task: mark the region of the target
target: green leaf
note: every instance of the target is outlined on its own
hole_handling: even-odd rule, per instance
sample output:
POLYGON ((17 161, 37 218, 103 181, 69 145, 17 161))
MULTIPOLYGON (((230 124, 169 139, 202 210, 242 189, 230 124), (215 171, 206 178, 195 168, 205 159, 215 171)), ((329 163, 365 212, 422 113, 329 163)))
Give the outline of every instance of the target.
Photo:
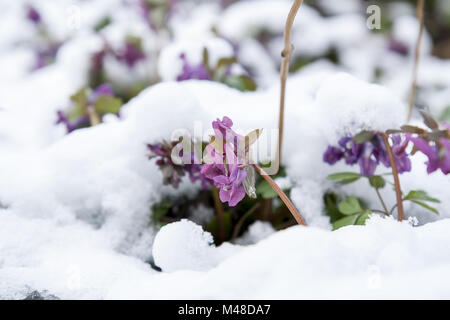
POLYGON ((423 201, 427 201, 431 202, 440 203, 440 200, 430 197, 425 191, 419 190, 412 190, 414 191, 410 191, 408 194, 404 199, 405 200, 415 201, 416 200, 423 201))
POLYGON ((445 108, 443 112, 442 112, 440 116, 440 120, 445 121, 450 121, 450 106, 449 106, 445 108))
POLYGON ((338 220, 337 221, 333 223, 333 231, 345 226, 354 225, 358 219, 360 215, 359 214, 355 214, 355 215, 348 216, 338 220))
POLYGON ((95 108, 98 114, 105 114, 110 113, 117 114, 119 111, 123 104, 121 99, 105 95, 101 95, 96 101, 95 104, 95 108))
POLYGON ((338 197, 335 193, 328 193, 324 195, 325 209, 326 213, 330 218, 330 222, 333 223, 341 218, 342 218, 342 214, 340 212, 337 207, 338 197))
POLYGON ((362 144, 370 141, 375 137, 376 133, 372 131, 368 131, 364 130, 357 134, 353 139, 354 142, 358 144, 362 144))
POLYGON ((327 178, 328 179, 333 181, 337 181, 342 184, 347 184, 356 181, 362 177, 362 175, 357 173, 349 172, 340 172, 342 173, 337 173, 329 175, 327 178))
POLYGON ((270 185, 267 181, 262 181, 262 182, 258 184, 256 191, 259 194, 265 199, 269 199, 274 198, 278 196, 277 194, 270 185))
POLYGON ((439 213, 437 209, 433 207, 432 207, 425 203, 417 200, 410 200, 413 202, 433 212, 439 215, 439 213))
POLYGON ((168 200, 164 200, 159 203, 155 204, 152 209, 152 218, 156 220, 158 220, 160 219, 167 214, 170 209, 172 205, 168 200))
POLYGON ((367 211, 361 214, 360 214, 355 223, 355 225, 365 225, 366 221, 370 216, 373 213, 369 210, 367 210, 367 211))
POLYGON ((357 198, 353 196, 349 196, 338 204, 338 208, 341 213, 345 215, 351 215, 357 213, 361 213, 363 210, 357 198))
POLYGON ((385 179, 381 176, 377 175, 378 176, 374 176, 370 178, 369 177, 369 181, 370 185, 377 189, 381 189, 385 187, 386 183, 385 179))
POLYGON ((98 32, 107 26, 110 25, 111 21, 111 18, 109 16, 105 16, 100 22, 96 24, 94 28, 96 32, 98 32))
POLYGON ((229 76, 225 78, 224 83, 233 88, 237 89, 241 91, 255 91, 257 87, 255 82, 250 78, 244 75, 240 75, 236 76, 229 76))

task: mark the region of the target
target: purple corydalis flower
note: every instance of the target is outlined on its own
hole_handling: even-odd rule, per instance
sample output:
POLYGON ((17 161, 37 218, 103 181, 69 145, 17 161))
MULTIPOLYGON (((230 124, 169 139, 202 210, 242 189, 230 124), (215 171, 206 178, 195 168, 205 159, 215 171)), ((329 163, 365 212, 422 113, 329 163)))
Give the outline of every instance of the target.
POLYGON ((28 7, 27 5, 27 14, 26 12, 27 19, 36 25, 38 25, 41 21, 41 17, 39 13, 33 6, 29 5, 28 7))
MULTIPOLYGON (((162 143, 148 144, 147 147, 150 151, 149 159, 157 158, 156 163, 163 174, 163 184, 170 185, 177 189, 182 178, 187 173, 191 182, 195 183, 196 181, 200 181, 202 188, 207 190, 211 185, 211 181, 205 176, 201 174, 201 165, 195 163, 195 156, 193 152, 191 155, 191 164, 182 164, 184 165, 175 164, 172 159, 172 153, 174 148, 177 148, 177 143, 162 143)), ((183 151, 179 150, 179 156, 183 158, 183 151)))
POLYGON ((213 128, 216 135, 215 138, 224 143, 222 148, 213 147, 211 143, 206 147, 206 151, 212 162, 202 165, 201 173, 211 180, 219 190, 219 197, 222 202, 228 202, 229 206, 233 207, 243 199, 246 193, 243 182, 247 175, 247 171, 244 165, 245 153, 242 160, 237 153, 237 145, 244 138, 232 130, 233 123, 229 117, 223 117, 223 120, 218 119, 212 123, 213 128))
POLYGON ((419 137, 415 138, 411 137, 410 139, 414 144, 417 149, 427 156, 428 160, 426 163, 427 169, 428 174, 432 173, 440 169, 445 174, 450 174, 450 141, 447 139, 441 138, 440 141, 441 148, 435 145, 433 145, 429 142, 419 137))
POLYGON ((182 60, 183 64, 182 73, 177 77, 177 81, 183 81, 192 79, 203 80, 209 80, 211 79, 209 73, 209 72, 206 67, 202 63, 196 66, 192 66, 187 60, 186 56, 184 53, 180 55, 180 59, 182 60))
MULTIPOLYGON (((339 147, 333 146, 329 146, 323 156, 323 161, 331 165, 333 165, 342 159, 344 159, 346 164, 353 165, 358 163, 362 175, 372 177, 375 173, 377 166, 381 163, 388 168, 391 166, 388 154, 383 140, 378 133, 371 141, 360 144, 356 143, 352 137, 345 137, 340 139, 338 143, 339 147)), ((411 170, 411 164, 409 156, 406 152, 406 148, 409 142, 409 138, 402 142, 401 136, 396 134, 393 138, 393 146, 392 146, 394 157, 399 173, 407 172, 411 170)))
MULTIPOLYGON (((70 133, 75 130, 81 128, 90 126, 90 121, 89 117, 86 113, 78 116, 76 118, 72 119, 61 110, 57 110, 57 119, 56 124, 62 124, 66 125, 67 133, 70 133)), ((106 84, 102 84, 92 91, 92 92, 89 96, 87 101, 87 105, 94 105, 99 97, 104 96, 115 96, 112 87, 108 84, 104 83, 106 84)))
POLYGON ((146 58, 145 57, 145 56, 141 49, 136 44, 131 41, 126 41, 125 45, 124 46, 118 54, 116 54, 116 58, 120 61, 122 61, 126 63, 129 68, 133 68, 136 63, 146 58))
POLYGON ((89 104, 94 104, 100 96, 114 96, 114 92, 110 84, 106 83, 99 85, 91 94, 88 99, 89 104))

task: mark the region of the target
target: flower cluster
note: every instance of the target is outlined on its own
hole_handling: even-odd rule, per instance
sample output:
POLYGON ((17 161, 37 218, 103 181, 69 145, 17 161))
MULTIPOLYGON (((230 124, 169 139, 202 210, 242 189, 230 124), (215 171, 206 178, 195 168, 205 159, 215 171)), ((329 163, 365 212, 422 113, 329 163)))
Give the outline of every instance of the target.
POLYGON ((183 81, 191 79, 204 80, 211 80, 208 69, 205 67, 203 63, 200 64, 195 66, 191 65, 187 60, 186 56, 184 53, 180 55, 180 58, 183 62, 183 66, 182 73, 177 77, 177 81, 183 81))
MULTIPOLYGON (((156 163, 159 167, 163 175, 163 185, 171 185, 177 189, 182 178, 187 173, 192 183, 193 182, 200 181, 202 188, 207 190, 211 185, 211 181, 201 173, 201 165, 195 163, 199 161, 195 161, 197 157, 193 151, 191 154, 191 163, 179 165, 172 160, 172 155, 174 148, 177 148, 178 144, 177 142, 168 143, 168 142, 149 144, 147 146, 150 152, 149 159, 157 159, 156 163)), ((183 150, 179 148, 178 156, 183 159, 183 150)))
POLYGON ((34 50, 35 52, 35 61, 32 67, 31 66, 31 71, 35 71, 53 63, 59 50, 61 46, 61 43, 52 39, 45 26, 43 23, 42 18, 39 12, 34 6, 28 5, 26 8, 26 19, 35 27, 38 32, 38 37, 36 37, 36 42, 34 50))
MULTIPOLYGON (((370 140, 362 143, 357 143, 353 137, 345 137, 340 139, 338 143, 339 146, 329 146, 323 156, 323 161, 331 165, 333 165, 342 159, 349 165, 359 164, 362 175, 370 177, 374 175, 377 166, 381 163, 388 168, 391 166, 387 150, 383 140, 380 134, 373 134, 370 140)), ((411 170, 411 163, 406 148, 409 142, 409 138, 403 139, 401 135, 397 134, 392 137, 393 144, 392 149, 397 167, 399 173, 407 172, 411 170)))
POLYGON ((203 58, 201 63, 194 65, 189 62, 185 53, 180 54, 180 58, 182 61, 183 65, 181 73, 177 76, 177 81, 182 81, 194 79, 199 80, 209 80, 219 82, 242 91, 252 91, 256 90, 256 84, 250 77, 245 74, 235 74, 232 69, 238 65, 237 69, 243 69, 243 67, 239 65, 236 57, 225 57, 218 60, 215 66, 210 63, 208 50, 204 47, 203 54, 203 58))
POLYGON ((426 162, 427 168, 427 172, 430 173, 437 171, 439 169, 446 175, 450 173, 450 125, 444 122, 445 130, 439 130, 438 126, 434 125, 433 132, 428 132, 419 128, 409 127, 404 129, 413 129, 417 135, 417 138, 409 134, 409 138, 414 144, 415 149, 421 152, 427 156, 429 160, 426 162))
POLYGON ((214 121, 212 125, 215 133, 214 139, 206 148, 208 162, 202 166, 201 173, 211 180, 219 190, 219 194, 221 202, 228 202, 229 206, 234 206, 244 198, 247 190, 244 186, 244 179, 253 175, 249 171, 254 169, 244 165, 248 150, 239 151, 240 143, 244 140, 243 136, 238 134, 232 130, 233 121, 227 117, 223 117, 223 119, 214 121))
POLYGON ((57 124, 63 123, 66 127, 68 133, 80 128, 87 127, 91 124, 89 113, 89 111, 95 113, 100 119, 104 114, 111 113, 119 116, 119 110, 122 105, 122 101, 114 96, 113 90, 109 84, 102 84, 94 90, 90 90, 89 88, 83 88, 74 95, 71 98, 73 104, 71 109, 67 114, 61 110, 57 110, 57 124))

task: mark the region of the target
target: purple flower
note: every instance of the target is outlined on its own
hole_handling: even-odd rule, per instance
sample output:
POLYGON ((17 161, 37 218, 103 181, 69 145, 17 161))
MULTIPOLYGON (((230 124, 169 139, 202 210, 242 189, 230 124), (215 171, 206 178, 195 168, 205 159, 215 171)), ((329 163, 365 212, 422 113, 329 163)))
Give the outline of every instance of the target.
MULTIPOLYGON (((57 110, 57 119, 56 124, 65 124, 68 133, 80 128, 88 127, 90 124, 90 119, 85 109, 80 115, 80 110, 74 107, 78 104, 74 103, 71 110, 69 111, 68 115, 61 110, 57 110)), ((109 84, 101 84, 88 95, 86 105, 80 107, 84 108, 95 105, 95 104, 99 97, 104 96, 114 96, 114 92, 109 84)), ((118 112, 116 115, 119 116, 118 112)), ((86 91, 83 92, 86 94, 86 91)))
POLYGON ((344 152, 340 149, 336 147, 330 146, 328 146, 327 150, 324 154, 323 159, 323 161, 331 165, 333 165, 343 158, 344 154, 344 152))
MULTIPOLYGON (((337 146, 329 146, 323 156, 323 161, 331 165, 335 164, 343 158, 348 165, 353 165, 357 163, 359 165, 361 174, 365 176, 372 177, 376 170, 377 166, 381 163, 388 168, 391 166, 389 157, 383 140, 378 133, 371 141, 360 144, 356 143, 352 137, 344 137, 340 139, 337 146)), ((397 165, 399 173, 407 172, 411 170, 411 163, 408 155, 405 150, 409 142, 409 138, 402 142, 401 135, 397 135, 393 137, 393 145, 392 147, 395 161, 397 165)))
POLYGON ((439 141, 441 146, 434 145, 426 140, 419 137, 415 138, 411 137, 410 139, 414 144, 416 148, 428 157, 428 161, 425 163, 427 166, 427 173, 429 174, 438 170, 439 168, 445 174, 450 174, 450 140, 442 138, 439 141))
MULTIPOLYGON (((207 154, 211 160, 211 162, 203 165, 201 171, 208 179, 212 180, 215 186, 220 189, 219 195, 222 202, 228 202, 229 206, 234 206, 244 198, 246 193, 243 182, 247 176, 247 172, 244 166, 246 154, 239 155, 237 147, 243 136, 237 134, 232 129, 233 122, 227 117, 223 117, 222 121, 218 119, 212 123, 213 128, 216 135, 214 141, 219 141, 223 143, 223 147, 210 144, 206 147, 207 154)), ((248 153, 246 149, 244 153, 248 153)))
POLYGON ((450 173, 450 140, 442 138, 441 137, 440 142, 442 147, 441 151, 442 157, 441 155, 441 160, 440 167, 442 172, 446 175, 450 173))
POLYGON ((388 50, 394 52, 403 56, 407 56, 409 52, 409 49, 407 45, 393 38, 390 38, 389 41, 388 46, 388 50))
POLYGON ((28 7, 27 5, 27 11, 26 15, 28 20, 32 22, 33 24, 38 25, 41 21, 41 17, 39 13, 33 6, 29 5, 28 7))
POLYGON ((191 66, 187 60, 186 56, 184 53, 180 55, 180 58, 183 62, 183 66, 182 73, 177 77, 177 81, 183 81, 192 79, 203 80, 211 80, 211 78, 207 69, 202 63, 196 66, 191 66))
POLYGON ((132 68, 138 62, 146 58, 140 47, 133 41, 127 40, 124 46, 120 52, 116 54, 116 58, 120 61, 122 61, 126 63, 129 68, 132 68))
POLYGON ((89 104, 94 104, 100 96, 114 96, 114 92, 110 84, 105 83, 100 85, 92 92, 88 99, 89 104))
MULTIPOLYGON (((149 159, 157 159, 156 163, 159 167, 163 175, 163 184, 167 185, 171 185, 175 188, 177 188, 183 176, 187 173, 192 183, 193 182, 200 181, 202 188, 207 190, 211 185, 211 181, 201 173, 201 165, 194 163, 195 156, 193 152, 191 155, 192 164, 187 164, 179 165, 174 163, 172 159, 172 152, 174 148, 177 148, 177 142, 172 143, 162 143, 148 144, 147 146, 150 151, 149 159)), ((179 150, 179 156, 183 158, 183 150, 179 150)))

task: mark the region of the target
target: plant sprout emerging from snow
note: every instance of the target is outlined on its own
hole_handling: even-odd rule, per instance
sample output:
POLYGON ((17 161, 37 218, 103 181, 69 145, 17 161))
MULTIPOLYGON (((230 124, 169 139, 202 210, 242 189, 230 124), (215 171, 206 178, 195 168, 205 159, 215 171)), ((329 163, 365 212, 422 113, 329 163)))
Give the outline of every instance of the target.
POLYGON ((34 51, 35 53, 35 61, 30 71, 35 71, 53 63, 59 50, 61 43, 53 40, 44 24, 40 12, 34 7, 29 4, 26 8, 26 19, 36 28, 37 34, 34 51))
POLYGON ((236 57, 228 57, 219 59, 215 67, 210 67, 210 62, 208 50, 204 47, 203 54, 203 58, 201 64, 193 65, 189 62, 185 53, 180 54, 180 59, 182 60, 183 66, 181 74, 177 76, 177 81, 183 81, 192 79, 203 80, 209 80, 223 83, 231 87, 244 91, 252 91, 256 90, 256 84, 251 78, 244 74, 233 74, 233 67, 238 65, 238 61, 236 57))
POLYGON ((154 30, 159 30, 165 28, 167 25, 168 20, 173 10, 176 0, 138 0, 138 2, 142 16, 149 26, 154 30))
POLYGON ((63 123, 66 127, 68 133, 80 128, 86 127, 100 123, 103 115, 108 114, 114 114, 119 116, 119 111, 122 105, 121 99, 114 97, 114 92, 109 84, 102 84, 94 90, 87 88, 82 88, 70 98, 73 104, 71 109, 67 114, 61 110, 57 110, 58 121, 57 119, 57 124, 63 123))
POLYGON ((436 121, 427 113, 421 112, 425 125, 431 130, 427 130, 414 126, 408 125, 402 126, 400 130, 390 130, 385 133, 379 133, 363 131, 353 138, 344 138, 339 141, 339 147, 329 146, 322 160, 332 165, 344 158, 348 165, 359 163, 361 174, 346 172, 333 174, 327 177, 331 180, 338 181, 343 184, 351 183, 358 180, 362 177, 368 178, 370 184, 375 190, 383 209, 372 209, 364 208, 356 197, 349 197, 338 204, 336 203, 336 195, 330 194, 325 197, 327 210, 334 223, 335 228, 356 223, 368 212, 376 212, 390 216, 398 207, 398 219, 403 220, 403 201, 410 201, 421 206, 430 211, 438 213, 436 209, 428 204, 430 202, 437 203, 441 201, 428 195, 424 190, 414 190, 405 195, 401 192, 398 174, 411 170, 411 162, 409 157, 420 151, 428 157, 426 164, 428 173, 436 172, 439 168, 444 174, 450 173, 450 125, 444 122, 445 129, 441 129, 436 121), (392 167, 392 174, 394 179, 397 202, 389 211, 379 191, 386 186, 385 178, 380 175, 374 175, 376 168, 380 162, 387 167, 392 167), (414 147, 411 152, 406 151, 411 141, 414 147), (392 147, 388 142, 391 135, 392 147), (345 215, 340 219, 336 219, 340 215, 345 215))
POLYGON ((255 170, 265 179, 279 196, 299 224, 307 226, 305 221, 290 200, 277 184, 256 164, 251 164, 249 148, 259 137, 261 130, 255 130, 245 136, 239 135, 232 129, 233 123, 231 119, 227 117, 223 117, 222 121, 218 119, 212 123, 215 135, 206 147, 206 161, 201 170, 202 174, 212 180, 214 184, 219 190, 219 197, 222 202, 228 202, 229 206, 234 206, 244 198, 246 193, 252 198, 256 198, 255 179, 255 170))

